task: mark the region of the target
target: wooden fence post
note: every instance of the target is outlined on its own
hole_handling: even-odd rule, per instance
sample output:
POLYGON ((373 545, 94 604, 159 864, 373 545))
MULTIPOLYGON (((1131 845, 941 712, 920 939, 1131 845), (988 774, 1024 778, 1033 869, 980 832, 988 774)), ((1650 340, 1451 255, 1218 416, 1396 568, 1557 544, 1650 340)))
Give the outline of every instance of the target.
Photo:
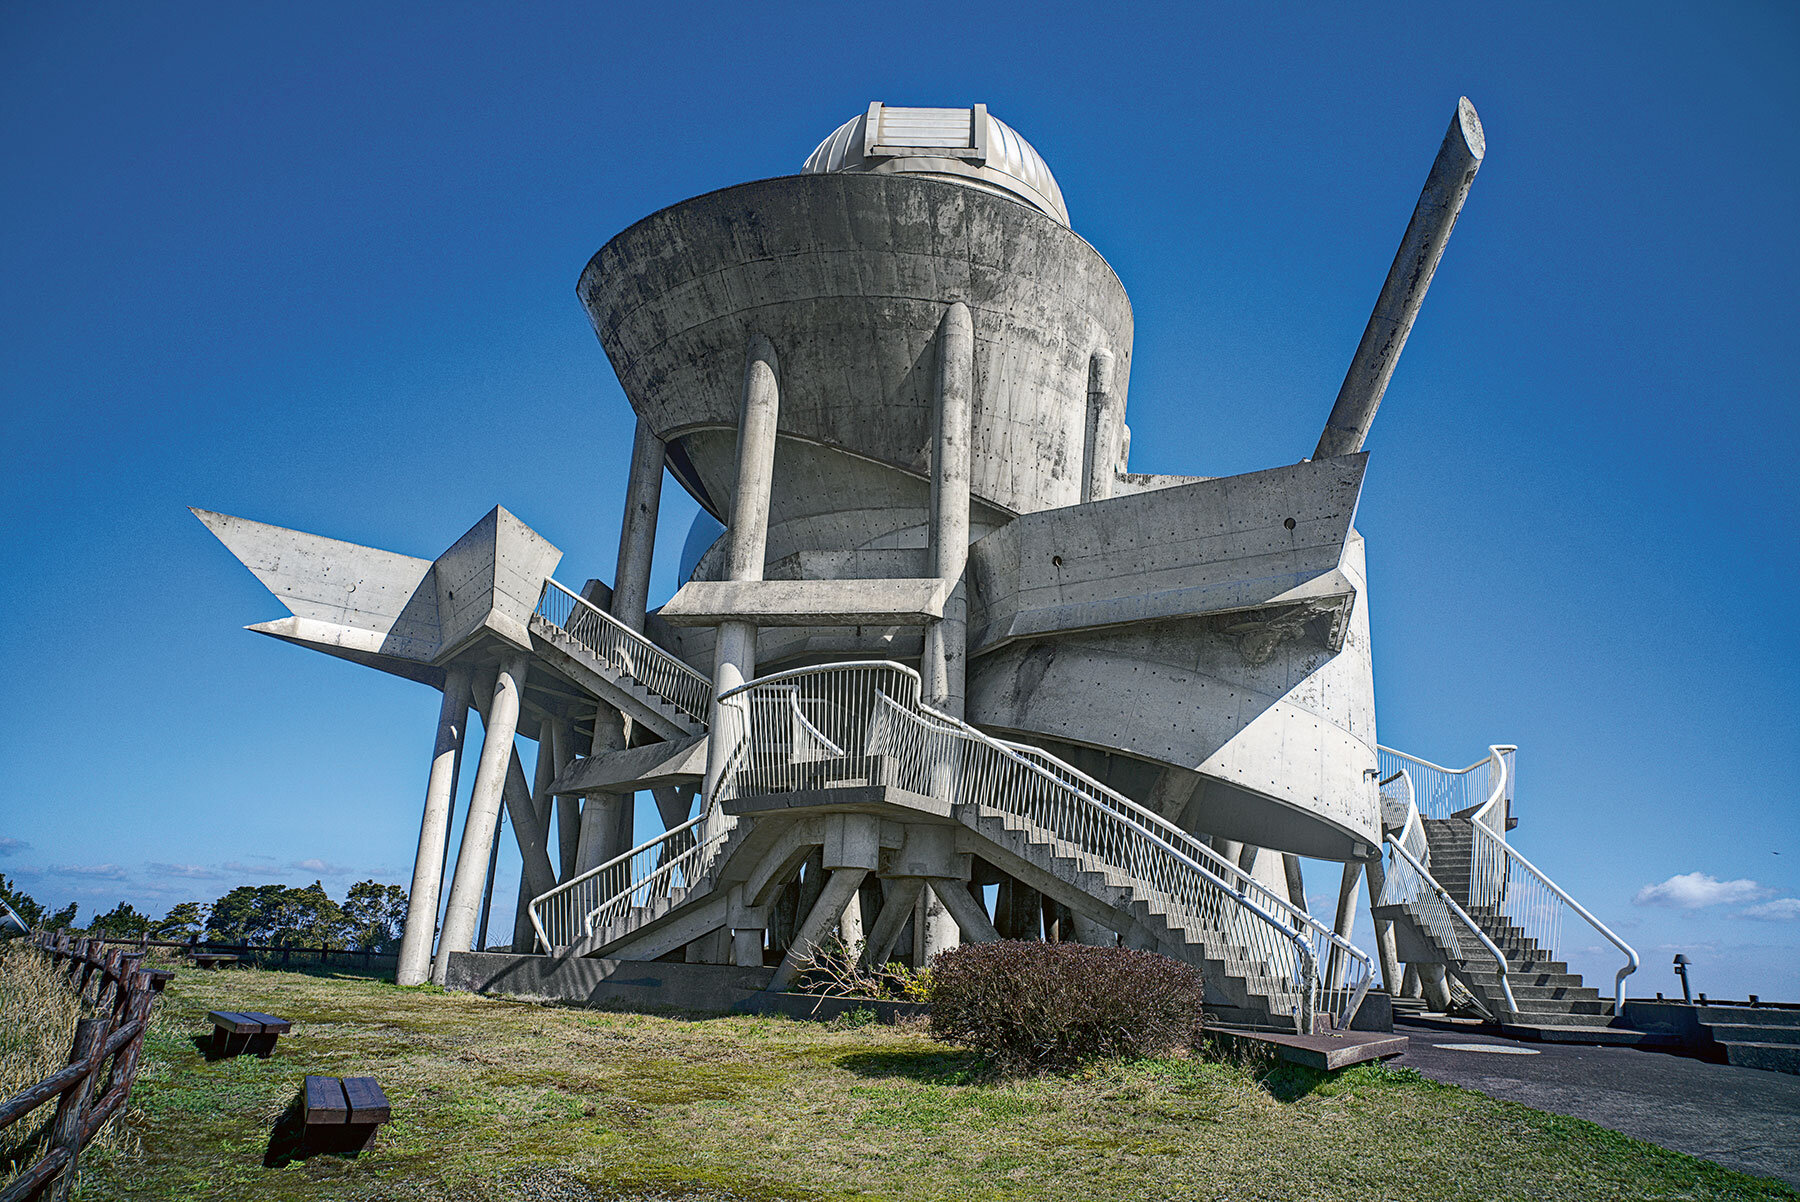
MULTIPOLYGON (((83 1134, 93 1075, 91 1071, 60 1097, 51 1128, 50 1145, 52 1151, 61 1150, 67 1153, 68 1158, 62 1169, 41 1194, 52 1202, 65 1202, 73 1187, 83 1143, 83 1134)), ((107 1038, 110 1025, 106 1019, 83 1019, 78 1023, 70 1060, 72 1066, 94 1058, 94 1069, 98 1069, 98 1055, 107 1038)))

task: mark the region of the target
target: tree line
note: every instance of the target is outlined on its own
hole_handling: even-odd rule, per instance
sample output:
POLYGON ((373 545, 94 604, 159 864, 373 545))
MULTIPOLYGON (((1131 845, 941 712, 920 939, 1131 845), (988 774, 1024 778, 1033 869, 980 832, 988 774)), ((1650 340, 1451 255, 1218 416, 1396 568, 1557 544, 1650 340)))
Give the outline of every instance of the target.
POLYGON ((276 884, 238 886, 210 903, 186 901, 173 905, 160 920, 143 914, 126 901, 78 926, 76 902, 52 912, 0 873, 0 897, 30 926, 115 938, 199 939, 215 943, 302 947, 329 947, 376 952, 397 951, 407 907, 406 891, 370 879, 351 885, 343 901, 332 900, 318 880, 303 888, 276 884))

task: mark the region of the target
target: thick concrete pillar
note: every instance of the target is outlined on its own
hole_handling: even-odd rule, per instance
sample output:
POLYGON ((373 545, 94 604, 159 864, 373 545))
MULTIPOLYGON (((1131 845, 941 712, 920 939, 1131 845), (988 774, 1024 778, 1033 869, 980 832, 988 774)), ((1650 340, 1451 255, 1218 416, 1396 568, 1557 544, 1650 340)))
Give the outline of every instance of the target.
POLYGON ((766 989, 777 992, 786 989, 798 971, 815 952, 848 903, 856 894, 867 872, 865 868, 841 868, 832 870, 813 905, 800 922, 785 954, 766 989))
MULTIPOLYGON (((1402 979, 1397 950, 1397 943, 1392 921, 1374 918, 1378 957, 1383 977, 1383 987, 1390 995, 1398 996, 1402 979)), ((1372 910, 1379 904, 1385 885, 1385 873, 1380 857, 1365 862, 1364 867, 1372 910)))
MULTIPOLYGON (((557 824, 558 881, 565 881, 575 874, 579 847, 581 796, 572 794, 552 798, 557 824)), ((550 725, 553 772, 558 777, 565 771, 574 757, 574 730, 569 722, 560 719, 550 725)))
POLYGON ((519 652, 506 658, 496 676, 486 714, 482 749, 446 911, 439 953, 433 968, 432 981, 440 986, 446 982, 449 953, 469 950, 474 933, 490 847, 493 841, 510 764, 529 656, 519 652))
MULTIPOLYGON (((577 875, 609 861, 631 847, 633 806, 631 794, 597 793, 587 796, 581 807, 577 844, 576 871, 577 875)), ((590 744, 590 754, 600 754, 623 749, 626 745, 623 715, 602 705, 596 715, 594 734, 590 744)))
POLYGON ((692 814, 694 790, 691 786, 685 787, 656 787, 652 792, 665 832, 688 821, 692 814))
POLYGON ((1473 105, 1464 96, 1458 106, 1313 455, 1314 460, 1360 452, 1454 226, 1485 153, 1485 135, 1473 105))
POLYGON ((1442 964, 1422 964, 1417 966, 1419 979, 1424 997, 1428 1005, 1438 1013, 1447 1013, 1452 1003, 1452 999, 1449 987, 1446 967, 1442 964))
MULTIPOLYGON (((1362 873, 1360 865, 1353 860, 1344 864, 1333 926, 1334 933, 1347 942, 1353 942, 1357 903, 1362 873)), ((1341 986, 1348 967, 1346 959, 1334 948, 1328 964, 1328 982, 1332 988, 1341 986)))
POLYGON ((613 615, 630 628, 640 632, 644 629, 665 456, 665 445, 655 435, 646 421, 639 417, 634 440, 611 607, 613 615))
POLYGON ((888 881, 881 909, 869 933, 861 961, 864 967, 879 967, 891 960, 895 944, 910 921, 919 895, 925 884, 921 878, 895 878, 888 881))
POLYGON ((847 903, 839 921, 839 937, 846 948, 854 949, 865 937, 865 929, 862 893, 860 889, 847 903))
POLYGON ((1123 426, 1123 398, 1114 390, 1114 358, 1111 351, 1095 350, 1090 360, 1088 392, 1089 413, 1088 422, 1089 444, 1086 451, 1080 501, 1085 502, 1110 499, 1113 494, 1123 426))
POLYGON ((396 973, 397 983, 403 986, 421 985, 428 979, 443 877, 442 864, 451 818, 471 690, 471 670, 464 666, 452 666, 447 671, 440 709, 418 845, 396 973))
POLYGON ((966 881, 955 879, 933 879, 928 882, 930 892, 945 909, 958 928, 960 941, 974 943, 996 941, 1001 937, 985 912, 970 892, 966 881))
POLYGON ((925 703, 956 718, 963 717, 967 653, 966 588, 963 581, 967 560, 970 525, 970 466, 974 348, 972 318, 966 306, 958 301, 948 308, 938 330, 937 411, 930 491, 932 508, 929 537, 932 576, 951 584, 942 618, 926 625, 921 670, 925 703))
MULTIPOLYGON (((764 571, 779 408, 779 359, 772 345, 761 334, 753 336, 748 349, 737 442, 737 471, 728 532, 725 577, 732 582, 762 580, 764 571)), ((715 648, 714 699, 711 709, 705 796, 710 802, 719 776, 739 736, 731 713, 724 711, 716 699, 754 677, 756 626, 746 622, 724 622, 719 625, 715 648)))

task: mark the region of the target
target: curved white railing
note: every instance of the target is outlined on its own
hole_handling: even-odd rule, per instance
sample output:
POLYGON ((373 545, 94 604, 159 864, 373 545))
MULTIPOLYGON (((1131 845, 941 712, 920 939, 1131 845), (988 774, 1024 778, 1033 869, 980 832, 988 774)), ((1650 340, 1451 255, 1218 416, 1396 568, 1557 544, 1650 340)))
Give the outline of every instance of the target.
POLYGON ((1369 958, 1177 827, 1040 750, 1002 742, 923 704, 918 673, 892 661, 868 661, 798 669, 761 678, 722 695, 714 736, 730 747, 713 803, 744 795, 786 792, 831 781, 875 781, 946 800, 976 803, 1016 817, 1140 885, 1177 922, 1222 958, 1238 962, 1278 1010, 1285 1004, 1301 1031, 1311 1031, 1315 1012, 1346 1025, 1373 980, 1369 958), (1336 948, 1349 965, 1348 982, 1333 991, 1320 979, 1321 950, 1336 948))
POLYGON ((530 902, 530 920, 545 948, 563 949, 623 922, 636 909, 672 900, 678 891, 688 891, 705 878, 722 844, 736 824, 736 819, 711 806, 700 815, 624 853, 573 878, 530 902))
POLYGON ((710 680, 653 642, 553 579, 546 579, 534 615, 575 640, 614 671, 633 680, 704 729, 708 716, 712 691, 710 680))
POLYGON ((1377 746, 1379 777, 1385 782, 1404 771, 1410 783, 1413 803, 1424 819, 1443 820, 1492 803, 1498 799, 1510 799, 1511 759, 1516 748, 1505 746, 1491 747, 1489 756, 1466 767, 1458 769, 1448 768, 1385 746, 1377 746))
POLYGON ((1615 975, 1614 1014, 1622 1013, 1625 980, 1641 965, 1637 952, 1514 848, 1492 824, 1497 817, 1504 831, 1506 812, 1501 801, 1510 798, 1510 789, 1501 787, 1491 801, 1471 816, 1472 835, 1470 908, 1492 911, 1509 920, 1553 956, 1563 956, 1563 915, 1572 912, 1622 952, 1627 959, 1615 975))

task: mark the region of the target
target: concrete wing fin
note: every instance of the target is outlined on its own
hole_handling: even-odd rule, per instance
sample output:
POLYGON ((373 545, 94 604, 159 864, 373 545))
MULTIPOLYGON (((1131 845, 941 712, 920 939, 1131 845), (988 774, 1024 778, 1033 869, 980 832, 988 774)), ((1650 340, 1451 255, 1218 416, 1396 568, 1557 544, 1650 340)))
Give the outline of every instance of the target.
POLYGON ((1211 480, 1202 480, 1091 503, 1023 515, 971 546, 970 653, 985 653, 1013 641, 1088 630, 1300 604, 1346 612, 1357 590, 1339 568, 1349 544, 1367 456, 1359 454, 1211 480))
POLYGON ((306 645, 320 645, 410 661, 429 662, 439 644, 438 604, 431 561, 197 508, 191 510, 291 613, 294 619, 262 624, 252 629, 306 645))

